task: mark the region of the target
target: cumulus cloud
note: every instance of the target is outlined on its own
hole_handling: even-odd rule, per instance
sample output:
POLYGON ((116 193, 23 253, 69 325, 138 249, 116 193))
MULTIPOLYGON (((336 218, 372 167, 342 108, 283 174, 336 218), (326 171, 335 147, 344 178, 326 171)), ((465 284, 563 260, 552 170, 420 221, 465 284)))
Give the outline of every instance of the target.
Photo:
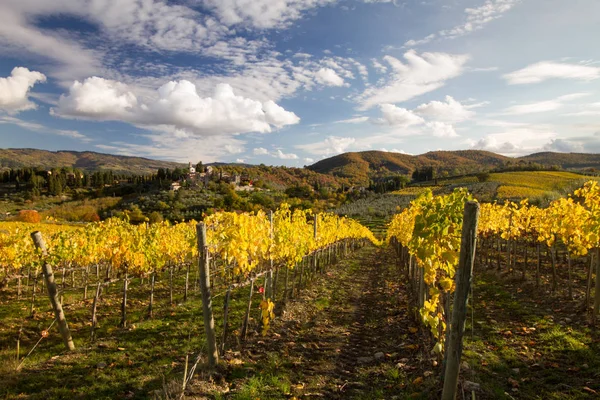
POLYGON ((105 79, 97 77, 90 77, 83 82, 75 81, 69 90, 69 94, 60 96, 57 108, 52 109, 54 114, 67 117, 75 117, 102 120, 134 120, 136 111, 138 113, 138 102, 136 97, 130 90, 128 86, 120 82, 105 79))
POLYGON ((392 70, 388 82, 383 86, 367 88, 357 99, 364 110, 379 104, 388 103, 399 103, 438 89, 443 86, 447 80, 457 77, 463 73, 465 65, 469 59, 469 55, 456 55, 445 53, 424 53, 420 55, 411 50, 404 54, 405 63, 391 56, 385 56, 384 60, 389 64, 392 70))
POLYGON ((302 150, 314 155, 328 156, 345 152, 349 147, 356 143, 356 138, 347 137, 329 136, 325 140, 317 142, 307 144, 297 145, 295 147, 302 150))
POLYGON ((567 79, 585 81, 595 80, 600 78, 600 67, 597 67, 588 65, 561 63, 549 61, 544 61, 527 66, 521 69, 502 76, 510 85, 539 83, 551 79, 567 79))
POLYGON ((424 124, 425 120, 419 116, 414 114, 412 111, 389 104, 381 104, 380 107, 383 117, 383 121, 378 120, 392 126, 407 127, 415 125, 419 125, 424 124))
POLYGON ((269 154, 268 150, 265 148, 260 147, 258 148, 254 148, 253 150, 253 154, 256 155, 265 155, 269 154))
POLYGON ((0 109, 12 114, 31 109, 35 109, 37 105, 29 100, 29 93, 31 88, 38 82, 46 82, 46 76, 40 72, 32 71, 23 67, 15 67, 11 72, 10 76, 4 78, 0 78, 0 109))
POLYGON ((72 85, 68 94, 60 97, 57 107, 51 110, 54 115, 69 118, 79 118, 99 120, 117 120, 147 127, 161 128, 206 136, 213 135, 232 135, 249 132, 271 133, 273 127, 280 128, 284 126, 298 123, 300 119, 292 112, 287 111, 271 101, 262 102, 237 95, 229 84, 217 84, 212 97, 200 97, 194 84, 186 80, 168 82, 159 88, 155 99, 142 104, 126 84, 97 77, 91 77, 82 82, 77 81, 72 85))
POLYGON ((297 159, 299 158, 296 154, 292 153, 283 153, 281 149, 277 149, 277 151, 271 154, 274 157, 281 159, 288 159, 286 160, 293 159, 297 159))
POLYGON ((423 104, 412 110, 405 109, 391 104, 383 104, 379 106, 382 114, 382 118, 372 120, 373 123, 387 125, 391 127, 406 129, 411 128, 408 132, 415 135, 426 135, 443 138, 453 138, 459 136, 452 124, 461 122, 472 118, 476 114, 468 108, 479 105, 466 106, 455 100, 450 96, 446 96, 445 102, 435 101, 423 104))
POLYGON ((573 152, 583 152, 584 148, 581 143, 573 142, 568 140, 557 138, 558 139, 553 139, 545 145, 544 145, 543 149, 547 151, 566 152, 564 153, 573 152))
POLYGON ((333 69, 329 68, 321 68, 315 73, 316 81, 326 86, 340 86, 344 85, 344 81, 333 69))
POLYGON ((453 138, 459 136, 452 125, 442 122, 436 121, 432 121, 425 124, 426 127, 430 132, 432 136, 442 138, 453 138))
POLYGON ((520 2, 520 0, 487 0, 484 4, 478 7, 465 9, 466 21, 463 23, 447 30, 442 30, 436 33, 431 34, 422 39, 416 40, 412 39, 405 42, 404 47, 412 47, 428 43, 437 38, 446 38, 451 39, 466 35, 481 29, 486 25, 492 21, 500 18, 520 2))
POLYGON ((542 150, 542 143, 548 143, 559 135, 550 127, 542 125, 525 125, 521 127, 508 128, 501 132, 489 134, 475 141, 471 140, 467 142, 471 148, 490 151, 509 156, 521 156, 537 152, 542 150))
POLYGON ((473 117, 475 113, 449 95, 445 97, 445 102, 437 101, 432 101, 428 103, 422 104, 414 110, 415 113, 435 120, 449 122, 459 122, 467 120, 473 117))

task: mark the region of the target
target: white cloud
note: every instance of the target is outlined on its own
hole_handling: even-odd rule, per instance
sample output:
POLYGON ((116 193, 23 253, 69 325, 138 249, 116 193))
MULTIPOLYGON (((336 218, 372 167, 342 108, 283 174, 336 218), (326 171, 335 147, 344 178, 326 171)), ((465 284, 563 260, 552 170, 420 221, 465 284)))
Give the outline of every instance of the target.
POLYGON ((512 106, 505 109, 504 112, 511 115, 518 115, 534 113, 538 113, 552 111, 558 109, 562 107, 562 103, 558 101, 554 100, 545 101, 534 103, 525 104, 512 106))
POLYGON ((306 144, 298 145, 294 146, 297 148, 306 151, 311 154, 316 155, 328 156, 345 152, 349 147, 356 143, 356 138, 346 137, 329 136, 325 140, 318 142, 306 144))
POLYGON ((58 107, 51 110, 53 114, 61 117, 103 120, 117 120, 139 125, 156 130, 177 131, 181 134, 216 135, 233 135, 248 132, 272 132, 272 126, 279 128, 299 122, 299 118, 293 113, 285 110, 271 101, 262 102, 236 95, 230 85, 226 84, 217 85, 212 96, 206 98, 200 97, 194 84, 186 80, 174 81, 165 84, 158 89, 156 98, 146 103, 141 103, 128 87, 122 83, 101 78, 93 77, 86 79, 83 83, 76 81, 72 86, 68 94, 60 97, 58 107))
POLYGON ((445 102, 435 101, 431 101, 430 103, 422 104, 414 110, 415 113, 438 121, 453 122, 459 122, 467 120, 471 118, 475 115, 475 112, 469 110, 467 106, 465 106, 450 96, 446 96, 445 102))
POLYGON ((236 158, 236 163, 245 163, 245 160, 240 158, 238 158, 237 160, 236 158))
POLYGON ((466 21, 463 23, 447 30, 442 30, 436 33, 431 34, 420 40, 410 40, 404 43, 404 47, 411 47, 429 43, 437 38, 446 38, 451 39, 465 35, 481 29, 486 25, 492 21, 502 17, 502 16, 520 2, 520 0, 487 0, 484 4, 478 7, 465 9, 466 21))
POLYGON ((572 101, 589 95, 589 93, 573 93, 566 95, 560 96, 552 100, 517 105, 509 107, 504 110, 504 114, 513 115, 521 115, 526 114, 547 112, 556 110, 562 108, 565 102, 572 101))
POLYGON ((192 160, 201 160, 204 162, 214 162, 235 154, 241 154, 244 150, 244 142, 234 137, 220 136, 201 137, 199 136, 182 136, 174 138, 172 134, 167 132, 157 132, 154 134, 143 136, 149 141, 144 144, 136 144, 119 141, 108 144, 99 144, 94 147, 116 154, 132 156, 142 156, 186 163, 192 160))
POLYGON ((334 121, 334 123, 354 124, 358 124, 360 123, 367 122, 369 119, 369 117, 365 116, 357 116, 359 117, 354 117, 349 119, 334 121))
POLYGON ((285 27, 295 20, 300 19, 305 11, 328 4, 333 3, 338 0, 205 0, 204 4, 214 11, 218 16, 221 22, 229 26, 240 24, 262 29, 277 28, 285 27))
POLYGON ((84 142, 91 142, 92 140, 87 136, 75 130, 64 130, 47 127, 41 124, 29 121, 25 121, 15 117, 9 116, 0 116, 0 124, 12 124, 31 131, 44 134, 49 134, 66 137, 72 138, 84 142))
POLYGON ((473 140, 467 141, 471 148, 490 151, 509 156, 522 156, 543 150, 541 144, 556 138, 557 134, 551 127, 540 125, 526 125, 528 126, 509 128, 504 131, 487 135, 476 141, 473 140))
POLYGON ((581 106, 579 111, 577 111, 569 113, 562 114, 563 116, 567 116, 571 117, 576 116, 576 117, 587 116, 600 116, 600 102, 595 102, 597 103, 592 103, 581 106))
POLYGON ((344 81, 333 69, 329 68, 321 68, 315 73, 315 77, 318 82, 326 86, 340 86, 344 85, 344 81))
POLYGON ((405 42, 404 47, 414 47, 419 45, 426 44, 430 42, 435 39, 437 35, 435 34, 431 34, 420 40, 409 40, 405 42))
POLYGON ((387 67, 378 61, 377 59, 373 58, 372 60, 371 58, 372 64, 373 66, 378 73, 382 74, 387 72, 387 67))
POLYGON ((383 117, 383 122, 391 126, 406 127, 423 124, 425 120, 419 116, 415 115, 412 111, 389 104, 381 104, 380 107, 383 117))
POLYGON ((281 159, 297 159, 299 158, 296 154, 292 153, 283 153, 280 149, 276 149, 278 150, 272 154, 272 156, 281 159))
POLYGON ((90 77, 83 82, 75 81, 69 90, 69 94, 60 96, 57 108, 53 108, 53 113, 67 117, 76 117, 103 120, 135 120, 135 112, 137 111, 138 103, 136 96, 132 93, 128 86, 120 82, 105 79, 97 77, 90 77))
POLYGON ((469 59, 468 55, 455 55, 444 53, 425 53, 418 55, 414 50, 404 53, 405 63, 391 56, 385 56, 384 60, 390 65, 393 71, 388 82, 383 86, 367 88, 357 99, 361 104, 362 108, 367 109, 379 104, 388 103, 397 103, 409 100, 420 95, 433 91, 444 86, 446 80, 460 76, 464 70, 464 66, 469 59))
POLYGON ((304 160, 305 162, 309 163, 313 163, 314 161, 314 159, 309 157, 305 157, 304 160))
POLYGON ((258 148, 254 148, 253 150, 253 154, 256 155, 265 155, 269 154, 268 150, 264 148, 260 147, 258 148))
POLYGON ((538 83, 551 79, 568 79, 586 81, 596 80, 600 78, 600 67, 596 67, 588 65, 561 63, 549 61, 544 61, 530 65, 520 70, 515 71, 511 73, 502 76, 510 85, 538 83))
POLYGON ((197 53, 215 43, 221 38, 232 35, 228 29, 213 18, 200 13, 189 7, 157 0, 58 0, 49 2, 13 0, 5 0, 0 3, 0 41, 11 53, 22 52, 37 55, 54 62, 49 68, 50 74, 63 82, 106 72, 102 65, 121 62, 115 56, 123 45, 131 44, 151 50, 184 51, 197 53), (37 24, 40 18, 63 16, 79 18, 96 27, 99 31, 81 37, 72 31, 56 29, 42 29, 37 24), (93 49, 85 48, 91 44, 101 44, 93 49), (103 46, 103 41, 110 41, 110 46, 103 46))
POLYGON ((35 109, 37 105, 29 100, 29 90, 38 82, 46 82, 46 76, 40 72, 32 71, 23 67, 16 67, 11 71, 11 75, 5 78, 0 78, 0 109, 12 114, 31 109, 35 109))
POLYGON ((584 148, 581 143, 573 142, 568 140, 557 138, 558 139, 553 139, 545 145, 542 148, 547 151, 566 152, 564 153, 573 152, 583 152, 584 148))
POLYGON ((436 121, 426 122, 425 126, 430 130, 432 136, 442 138, 453 138, 459 136, 452 125, 442 122, 436 121))

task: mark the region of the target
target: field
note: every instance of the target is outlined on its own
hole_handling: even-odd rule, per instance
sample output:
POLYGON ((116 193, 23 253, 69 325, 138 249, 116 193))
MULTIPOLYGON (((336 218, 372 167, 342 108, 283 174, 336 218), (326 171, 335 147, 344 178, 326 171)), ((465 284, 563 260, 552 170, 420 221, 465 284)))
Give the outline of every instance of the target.
MULTIPOLYGON (((468 194, 460 189, 451 195, 428 198, 395 215, 386 232, 391 244, 371 244, 362 230, 360 241, 324 242, 337 245, 319 253, 318 263, 311 255, 284 274, 275 274, 275 317, 265 312, 265 294, 270 287, 262 269, 248 275, 229 275, 224 258, 213 258, 212 297, 218 345, 225 344, 219 365, 212 372, 207 363, 207 336, 204 332, 197 264, 191 264, 191 285, 187 302, 183 298, 185 264, 158 270, 154 298, 153 316, 149 314, 151 284, 148 279, 131 278, 128 292, 127 323, 122 325, 123 271, 111 279, 107 261, 97 273, 94 268, 56 269, 56 280, 65 297, 62 301, 77 349, 66 353, 55 326, 50 330, 53 315, 40 284, 32 306, 32 281, 21 275, 20 287, 13 276, 0 291, 0 350, 2 382, 0 396, 7 398, 161 398, 258 399, 320 398, 343 399, 440 399, 448 341, 443 330, 452 315, 455 282, 448 267, 465 243, 461 243, 462 215, 468 194), (88 286, 107 285, 101 296, 95 338, 90 338, 92 293, 83 298, 81 286, 87 282, 88 286), (184 376, 197 359, 199 363, 193 379, 183 390, 184 376), (243 322, 246 311, 250 317, 246 336, 243 322), (229 299, 227 289, 237 288, 229 299)), ((455 371, 460 371, 459 392, 476 399, 596 399, 600 392, 600 341, 594 299, 600 304, 596 268, 592 259, 597 221, 592 212, 600 202, 600 189, 591 182, 578 195, 585 203, 562 199, 543 209, 532 206, 511 207, 482 205, 472 287, 466 317, 463 358, 455 371)), ((294 235, 318 243, 312 228, 320 227, 323 237, 342 228, 335 216, 316 216, 311 226, 312 215, 301 214, 291 231, 282 222, 277 233, 282 250, 294 250, 284 239, 294 235)), ((383 236, 394 200, 405 201, 404 196, 392 194, 358 202, 356 217, 383 236)), ((259 247, 230 233, 241 230, 222 222, 224 230, 210 239, 259 247)), ((265 216, 233 215, 233 222, 254 218, 257 225, 265 216)), ((543 189, 559 179, 549 174, 544 182, 530 183, 543 189)), ((570 186, 567 178, 565 186, 553 186, 558 192, 570 186)))
POLYGON ((490 173, 484 182, 480 182, 477 176, 469 176, 453 178, 441 178, 437 180, 437 184, 432 186, 433 182, 422 183, 402 189, 392 193, 403 196, 413 196, 420 193, 428 187, 436 194, 448 194, 457 187, 465 187, 481 202, 502 201, 518 201, 527 197, 533 203, 545 205, 550 201, 564 196, 590 179, 597 180, 599 178, 586 176, 570 172, 556 171, 517 171, 515 172, 490 173))

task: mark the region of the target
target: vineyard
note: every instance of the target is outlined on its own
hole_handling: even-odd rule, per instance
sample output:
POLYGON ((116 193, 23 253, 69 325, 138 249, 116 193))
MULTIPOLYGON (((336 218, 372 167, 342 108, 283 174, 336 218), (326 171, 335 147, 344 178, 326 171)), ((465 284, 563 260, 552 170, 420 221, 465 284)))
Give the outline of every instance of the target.
MULTIPOLYGON (((68 395, 94 398, 163 396, 184 392, 195 398, 284 398, 308 396, 331 398, 440 398, 449 369, 460 375, 459 391, 482 398, 592 398, 600 392, 600 338, 594 326, 600 316, 600 186, 592 180, 567 197, 554 200, 543 209, 526 201, 477 204, 465 188, 442 196, 420 188, 419 196, 395 214, 387 227, 385 243, 380 243, 369 229, 354 220, 332 214, 314 214, 285 206, 272 213, 216 213, 197 223, 134 225, 116 219, 80 226, 14 223, 0 224, 1 319, 5 322, 0 339, 6 387, 1 394, 9 399, 23 392, 31 398, 56 398, 68 395), (49 309, 44 287, 52 284, 40 275, 51 267, 58 301, 66 315, 75 350, 65 355, 63 343, 51 328, 56 310, 49 309), (468 279, 469 308, 460 319, 454 320, 463 300, 458 298, 462 282, 456 275, 470 264, 475 271, 468 279), (459 339, 465 362, 453 367, 455 333, 466 322, 468 335, 459 339), (39 378, 44 369, 65 381, 57 386, 39 378), (39 230, 46 243, 38 246, 29 235, 39 230), (206 380, 210 367, 217 367, 217 380, 206 380), (476 213, 467 224, 465 203, 476 213), (474 246, 469 253, 465 239, 470 237, 474 246), (576 379, 567 378, 569 371, 579 373, 576 379)), ((390 214, 393 201, 384 197, 373 203, 382 209, 381 218, 390 214)), ((453 398, 456 389, 443 389, 444 398, 453 398)))

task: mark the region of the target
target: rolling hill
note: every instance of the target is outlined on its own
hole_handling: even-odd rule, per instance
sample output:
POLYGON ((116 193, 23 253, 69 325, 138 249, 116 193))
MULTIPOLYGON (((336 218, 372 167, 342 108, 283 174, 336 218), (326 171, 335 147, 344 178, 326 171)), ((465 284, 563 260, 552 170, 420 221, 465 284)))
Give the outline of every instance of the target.
POLYGON ((419 155, 411 155, 379 151, 370 151, 346 153, 325 159, 307 167, 316 172, 348 178, 353 182, 363 184, 370 178, 379 175, 394 172, 409 175, 416 169, 427 167, 432 167, 437 170, 439 175, 457 175, 505 167, 533 164, 539 164, 545 166, 558 166, 565 169, 600 168, 600 154, 558 153, 547 152, 534 154, 517 158, 508 157, 490 152, 478 150, 462 150, 458 151, 434 151, 419 155))
POLYGON ((137 174, 148 174, 155 173, 160 168, 167 168, 171 169, 185 167, 185 164, 166 161, 161 161, 144 158, 105 154, 87 151, 83 152, 71 151, 50 151, 34 149, 0 149, 0 171, 10 168, 39 167, 46 168, 72 167, 91 172, 102 170, 111 170, 118 173, 137 174))

